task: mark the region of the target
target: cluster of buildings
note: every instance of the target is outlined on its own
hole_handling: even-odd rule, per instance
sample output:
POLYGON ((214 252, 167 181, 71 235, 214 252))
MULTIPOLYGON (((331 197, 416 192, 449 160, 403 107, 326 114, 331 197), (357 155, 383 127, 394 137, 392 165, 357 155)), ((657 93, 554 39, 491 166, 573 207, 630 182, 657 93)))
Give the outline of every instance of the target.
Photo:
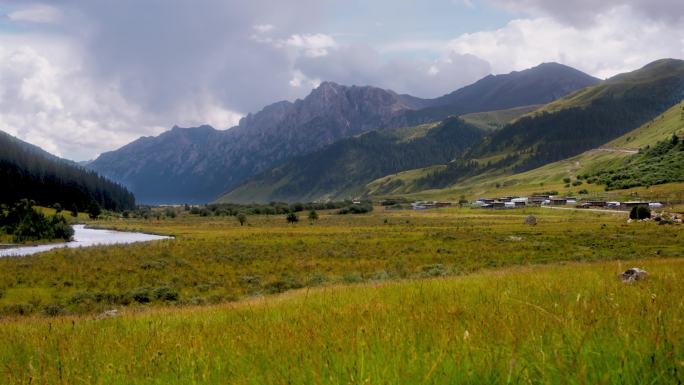
POLYGON ((447 202, 431 201, 432 202, 424 201, 419 201, 411 203, 413 210, 420 210, 440 208, 451 207, 452 203, 451 202, 447 202))
POLYGON ((573 206, 579 208, 605 208, 631 210, 633 207, 642 206, 652 208, 661 208, 663 205, 659 202, 635 201, 622 202, 614 201, 592 200, 584 200, 580 201, 573 197, 559 197, 547 195, 534 195, 530 197, 511 197, 489 198, 481 198, 473 203, 472 207, 483 208, 497 209, 516 208, 530 206, 573 206))

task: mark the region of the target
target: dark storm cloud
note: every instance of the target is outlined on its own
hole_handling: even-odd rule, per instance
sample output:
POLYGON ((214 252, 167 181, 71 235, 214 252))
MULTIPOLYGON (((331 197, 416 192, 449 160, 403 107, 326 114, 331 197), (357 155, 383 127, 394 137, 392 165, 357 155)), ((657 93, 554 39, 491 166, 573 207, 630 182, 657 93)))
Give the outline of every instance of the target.
POLYGON ((288 85, 291 69, 287 55, 272 46, 261 44, 250 38, 256 25, 272 24, 279 34, 287 35, 296 31, 303 21, 314 27, 321 1, 301 0, 292 2, 248 1, 165 1, 161 0, 139 1, 132 0, 106 1, 62 1, 62 7, 78 26, 74 28, 65 26, 67 32, 83 40, 88 54, 86 64, 94 77, 119 81, 122 93, 150 112, 162 112, 181 103, 186 103, 185 97, 196 97, 208 93, 233 110, 247 112, 273 101, 274 96, 286 98, 291 91, 288 85))

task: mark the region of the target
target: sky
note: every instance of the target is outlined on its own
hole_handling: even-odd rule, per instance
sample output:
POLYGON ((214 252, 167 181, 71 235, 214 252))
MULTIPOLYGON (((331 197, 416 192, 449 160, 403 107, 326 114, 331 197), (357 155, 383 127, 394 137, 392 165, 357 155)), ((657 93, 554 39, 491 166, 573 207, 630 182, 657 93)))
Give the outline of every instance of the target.
POLYGON ((209 124, 219 129, 231 128, 242 117, 276 101, 303 98, 323 80, 348 85, 371 85, 423 97, 436 97, 465 86, 489 74, 508 73, 555 60, 601 78, 636 69, 652 61, 667 57, 684 59, 684 1, 678 0, 415 0, 75 0, 30 1, 0 0, 0 129, 67 159, 87 160, 120 147, 141 136, 157 135, 175 125, 188 127, 209 124))

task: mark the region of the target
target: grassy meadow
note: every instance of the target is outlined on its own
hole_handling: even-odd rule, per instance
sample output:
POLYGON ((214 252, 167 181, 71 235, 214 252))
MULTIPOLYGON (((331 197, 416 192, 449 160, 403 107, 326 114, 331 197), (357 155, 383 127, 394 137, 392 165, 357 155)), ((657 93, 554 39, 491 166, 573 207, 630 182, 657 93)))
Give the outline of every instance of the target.
POLYGON ((386 211, 378 206, 372 214, 346 216, 323 211, 313 224, 301 214, 299 223, 289 225, 283 216, 249 216, 244 227, 233 217, 199 217, 181 211, 177 217, 162 219, 111 219, 90 223, 97 226, 174 235, 176 239, 141 244, 56 250, 28 257, 0 258, 0 384, 253 384, 578 383, 676 383, 684 378, 684 258, 684 233, 681 225, 658 225, 654 222, 628 223, 626 213, 530 208, 522 210, 492 211, 455 208, 429 211, 386 211), (649 279, 628 286, 617 279, 617 273, 635 265, 651 273, 649 279), (100 312, 118 308, 120 316, 102 319, 100 312), (538 217, 536 227, 523 224, 530 213, 538 217))
POLYGON ((185 308, 164 308, 143 312, 128 311, 116 318, 71 317, 4 320, 0 325, 0 380, 5 384, 318 384, 403 384, 516 383, 539 384, 675 384, 684 381, 684 259, 647 259, 629 262, 575 263, 509 268, 457 278, 439 278, 318 288, 225 305, 185 308), (616 273, 636 263, 652 273, 648 280, 629 285, 617 281, 616 273))
POLYGON ((378 208, 370 215, 337 215, 331 212, 322 212, 319 220, 312 224, 303 217, 298 224, 288 224, 282 216, 250 216, 244 227, 233 217, 202 217, 185 215, 159 220, 114 219, 94 223, 99 226, 174 235, 177 239, 138 244, 77 249, 60 249, 32 256, 0 258, 0 315, 9 316, 37 313, 58 314, 94 313, 121 306, 147 307, 159 305, 193 305, 222 302, 322 285, 468 274, 482 269, 563 261, 593 261, 655 257, 675 257, 684 255, 684 239, 680 226, 659 226, 654 223, 626 223, 626 213, 601 213, 533 208, 522 210, 492 212, 458 208, 424 212, 384 210, 378 208), (538 217, 538 226, 526 226, 523 219, 531 213, 538 217))

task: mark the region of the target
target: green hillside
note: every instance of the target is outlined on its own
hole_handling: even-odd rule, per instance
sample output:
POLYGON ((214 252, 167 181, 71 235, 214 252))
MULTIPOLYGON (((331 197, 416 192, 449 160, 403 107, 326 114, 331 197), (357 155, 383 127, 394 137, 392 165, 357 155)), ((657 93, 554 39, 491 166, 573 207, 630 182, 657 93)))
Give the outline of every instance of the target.
POLYGON ((314 201, 312 200, 351 198, 361 193, 365 184, 381 176, 408 169, 447 162, 459 156, 468 148, 482 139, 485 132, 457 118, 450 118, 439 124, 424 125, 415 127, 371 132, 355 137, 342 140, 313 153, 293 160, 281 166, 257 176, 220 198, 218 202, 314 201))
POLYGON ((484 112, 472 113, 459 116, 466 122, 484 130, 493 131, 502 128, 507 124, 522 116, 532 112, 543 106, 541 105, 531 105, 508 109, 484 112))
POLYGON ((364 186, 376 178, 408 169, 447 162, 460 156, 466 150, 483 138, 486 132, 495 130, 513 120, 534 110, 540 106, 533 105, 511 109, 463 115, 461 119, 451 118, 439 123, 378 131, 339 141, 309 155, 297 158, 281 166, 250 179, 244 184, 224 195, 217 201, 222 202, 286 201, 351 198, 363 192, 364 186))
POLYGON ((567 187, 564 179, 569 178, 573 182, 577 181, 578 176, 593 175, 602 171, 620 168, 641 148, 657 145, 658 142, 669 140, 674 133, 684 134, 684 101, 638 128, 595 149, 590 150, 576 156, 542 166, 533 170, 512 174, 494 170, 465 179, 447 188, 428 191, 419 187, 420 180, 431 174, 445 170, 446 166, 438 166, 408 171, 380 178, 367 185, 367 193, 373 195, 417 194, 417 196, 442 197, 466 195, 473 196, 520 194, 544 190, 568 191, 576 193, 581 190, 597 193, 602 193, 605 189, 606 185, 587 184, 585 180, 581 185, 567 187))
POLYGON ((455 185, 460 186, 489 185, 494 186, 519 185, 522 180, 530 180, 537 184, 548 183, 557 178, 550 175, 554 172, 562 179, 578 172, 582 175, 593 171, 582 164, 588 164, 595 168, 600 164, 614 162, 619 158, 631 155, 640 147, 655 143, 669 137, 678 130, 682 115, 681 106, 671 107, 684 98, 684 61, 665 60, 653 63, 638 71, 617 76, 599 85, 582 90, 517 120, 491 135, 461 158, 439 167, 384 177, 369 184, 367 192, 371 194, 403 194, 436 189, 440 190, 455 185), (570 158, 566 161, 545 167, 564 158, 570 158), (580 154, 581 159, 574 159, 580 154))

